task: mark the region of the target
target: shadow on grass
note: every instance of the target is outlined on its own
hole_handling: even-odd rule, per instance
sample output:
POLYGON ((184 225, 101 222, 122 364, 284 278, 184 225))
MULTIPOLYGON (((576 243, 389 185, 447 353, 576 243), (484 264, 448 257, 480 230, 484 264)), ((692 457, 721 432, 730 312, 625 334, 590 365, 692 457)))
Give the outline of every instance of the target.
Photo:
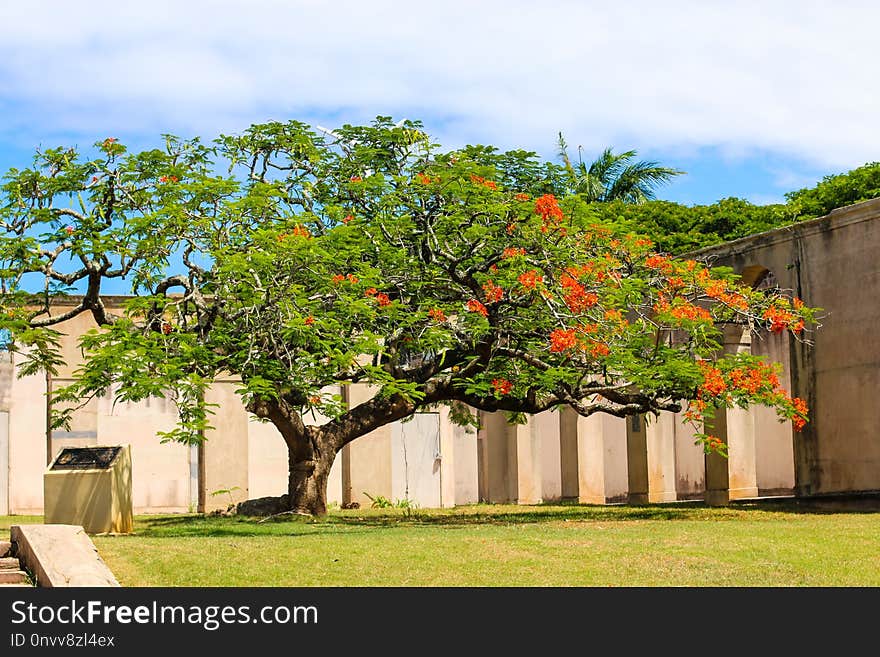
POLYGON ((236 516, 188 515, 144 518, 138 522, 136 531, 139 536, 157 538, 198 537, 282 537, 339 534, 354 534, 382 529, 437 527, 447 529, 465 528, 477 525, 507 526, 567 522, 580 523, 656 521, 712 521, 723 522, 761 518, 771 520, 778 514, 807 514, 822 515, 852 513, 880 513, 880 504, 871 503, 841 506, 839 501, 824 505, 815 501, 785 499, 772 500, 739 501, 728 507, 707 507, 701 502, 689 502, 641 505, 584 505, 573 503, 559 503, 517 507, 509 505, 474 505, 445 510, 404 510, 390 509, 336 510, 322 518, 283 515, 265 519, 236 516))

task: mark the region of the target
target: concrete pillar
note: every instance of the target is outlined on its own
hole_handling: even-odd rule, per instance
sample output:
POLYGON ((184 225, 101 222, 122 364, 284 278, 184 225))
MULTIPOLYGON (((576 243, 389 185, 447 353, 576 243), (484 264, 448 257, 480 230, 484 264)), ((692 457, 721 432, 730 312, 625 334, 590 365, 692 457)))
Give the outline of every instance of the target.
MULTIPOLYGON (((710 506, 722 506, 728 504, 730 499, 729 492, 729 463, 727 458, 714 451, 705 455, 705 503, 710 506)), ((725 442, 727 435, 727 412, 724 408, 715 413, 712 430, 712 434, 725 442)))
POLYGON ((541 502, 541 464, 538 435, 532 420, 523 425, 508 424, 504 413, 482 413, 482 421, 485 426, 485 469, 487 480, 486 493, 490 502, 501 503, 535 504, 541 502))
POLYGON ((542 502, 542 468, 538 427, 533 417, 529 417, 526 424, 509 425, 511 434, 511 440, 514 441, 516 453, 516 476, 517 486, 515 500, 516 504, 537 504, 542 502))
POLYGON ((627 455, 628 489, 628 496, 627 500, 629 504, 645 504, 649 502, 649 474, 646 424, 643 415, 635 415, 627 418, 626 431, 627 455))
POLYGON ((648 480, 648 501, 652 503, 675 501, 677 498, 675 480, 675 440, 676 424, 674 414, 663 412, 657 417, 650 415, 647 422, 646 437, 648 480))
POLYGON ((620 502, 627 499, 627 459, 626 420, 602 413, 583 418, 571 409, 563 409, 560 419, 560 447, 562 466, 562 488, 564 497, 586 504, 602 504, 620 502))
POLYGON ((561 495, 563 499, 580 500, 581 494, 579 480, 580 458, 578 446, 578 427, 579 415, 570 408, 560 410, 560 453, 561 495))
POLYGON ((558 500, 562 497, 561 472, 560 411, 553 409, 532 416, 531 420, 540 457, 540 469, 541 497, 544 502, 558 500))
MULTIPOLYGON (((342 451, 342 470, 343 504, 357 502, 362 508, 371 506, 370 497, 382 496, 392 500, 392 470, 391 425, 385 425, 347 444, 342 451)), ((375 387, 364 384, 353 384, 342 387, 344 398, 352 409, 371 398, 376 392, 375 387)))
POLYGON ((449 418, 449 409, 444 406, 440 411, 441 471, 441 506, 446 507, 475 503, 479 502, 478 482, 478 444, 477 429, 473 427, 463 427, 452 423, 449 418))
MULTIPOLYGON (((750 411, 738 408, 720 410, 715 413, 713 426, 706 432, 717 437, 728 445, 728 459, 713 453, 706 456, 706 503, 712 505, 725 505, 731 500, 757 496, 758 492, 757 485, 754 414, 750 411), (726 474, 720 471, 726 466, 726 474)), ((737 325, 724 326, 724 353, 750 352, 751 347, 750 334, 737 325)))

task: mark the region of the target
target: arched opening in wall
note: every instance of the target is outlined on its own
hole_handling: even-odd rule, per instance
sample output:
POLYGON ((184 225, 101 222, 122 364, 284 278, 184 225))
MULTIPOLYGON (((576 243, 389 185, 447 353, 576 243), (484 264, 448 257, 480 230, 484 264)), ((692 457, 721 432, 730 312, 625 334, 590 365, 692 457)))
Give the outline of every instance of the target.
MULTIPOLYGON (((790 421, 780 422, 774 410, 756 405, 752 410, 755 438, 755 458, 758 494, 762 496, 787 495, 793 494, 795 484, 794 461, 794 438, 790 421)), ((753 354, 761 356, 765 362, 781 364, 779 378, 782 386, 787 389, 791 387, 790 365, 790 337, 788 333, 773 333, 761 326, 751 337, 751 350, 753 354)), ((768 292, 780 289, 779 282, 773 271, 762 265, 756 264, 743 268, 741 282, 750 286, 754 289, 768 292)))

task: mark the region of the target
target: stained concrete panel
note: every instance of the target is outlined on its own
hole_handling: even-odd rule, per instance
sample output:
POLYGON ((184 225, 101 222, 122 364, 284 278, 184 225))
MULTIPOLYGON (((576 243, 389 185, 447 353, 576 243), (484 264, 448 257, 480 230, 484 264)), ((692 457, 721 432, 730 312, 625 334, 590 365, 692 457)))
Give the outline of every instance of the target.
MULTIPOLYGON (((43 514, 43 493, 42 476, 48 461, 46 443, 46 380, 44 375, 34 375, 16 379, 13 374, 4 396, 8 404, 9 414, 9 512, 13 514, 43 514)), ((15 354, 15 368, 21 362, 22 356, 15 354)), ((3 364, 12 371, 12 363, 3 364)))
POLYGON ((682 500, 701 499, 705 492, 705 463, 703 447, 695 442, 696 429, 691 425, 683 420, 683 413, 675 413, 674 417, 675 429, 675 458, 676 498, 682 500))
POLYGON ((392 500, 408 500, 423 508, 437 508, 441 506, 441 479, 440 422, 438 413, 416 413, 411 420, 393 423, 391 432, 392 500))
POLYGON ((562 494, 560 411, 556 410, 550 410, 539 414, 532 416, 533 430, 536 436, 540 457, 541 470, 540 475, 542 500, 546 502, 560 499, 562 494))
MULTIPOLYGON (((343 448, 343 464, 342 474, 344 503, 357 502, 362 507, 369 507, 371 503, 370 497, 382 496, 389 499, 393 497, 392 478, 391 426, 386 425, 354 440, 343 448)), ((373 397, 376 391, 374 387, 363 384, 353 384, 343 388, 347 402, 353 408, 373 397)))
POLYGON ((111 395, 96 400, 96 429, 100 444, 118 444, 124 442, 131 445, 132 477, 132 503, 136 513, 193 512, 190 472, 190 450, 188 446, 175 442, 162 443, 158 433, 172 430, 177 420, 177 412, 174 403, 165 398, 150 398, 137 402, 113 402, 111 395))
MULTIPOLYGON (((763 406, 752 406, 754 418, 756 475, 757 485, 760 495, 784 495, 792 493, 795 486, 793 430, 790 420, 780 421, 778 414, 773 409, 763 406)), ((789 336, 764 332, 752 341, 752 353, 761 356, 767 363, 780 363, 783 367, 779 377, 781 385, 789 390, 791 386, 790 367, 789 336)))
POLYGON ((248 421, 247 414, 235 390, 241 385, 236 380, 217 380, 205 393, 205 402, 217 405, 211 418, 212 429, 205 432, 205 440, 201 447, 200 457, 202 472, 203 492, 200 502, 201 511, 208 512, 218 509, 225 509, 230 505, 249 499, 248 472, 248 421), (230 490, 229 494, 222 493, 212 494, 222 490, 230 490))
MULTIPOLYGON (((452 436, 454 462, 451 468, 454 482, 453 505, 475 504, 479 501, 478 445, 477 430, 472 427, 468 428, 455 425, 450 425, 452 436)), ((444 489, 444 506, 447 506, 448 497, 444 489)), ((447 462, 444 454, 444 466, 447 462)), ((444 475, 448 471, 444 468, 444 475)))

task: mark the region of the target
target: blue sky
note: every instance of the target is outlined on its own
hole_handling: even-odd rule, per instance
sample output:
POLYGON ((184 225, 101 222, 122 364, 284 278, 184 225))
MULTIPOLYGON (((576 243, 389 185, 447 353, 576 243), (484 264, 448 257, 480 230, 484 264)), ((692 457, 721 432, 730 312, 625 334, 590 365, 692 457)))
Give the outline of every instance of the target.
POLYGON ((326 126, 364 122, 378 114, 421 120, 434 138, 448 148, 476 142, 532 150, 552 158, 560 129, 572 146, 582 145, 587 159, 609 145, 689 172, 658 195, 685 203, 707 203, 733 195, 761 203, 780 201, 785 192, 880 158, 880 92, 876 80, 876 25, 880 23, 880 6, 872 2, 679 2, 505 1, 424 3, 279 0, 212 0, 78 3, 31 0, 0 5, 0 169, 25 164, 36 146, 87 145, 112 134, 134 148, 158 145, 160 133, 207 137, 240 131, 256 121, 296 119, 326 126))

